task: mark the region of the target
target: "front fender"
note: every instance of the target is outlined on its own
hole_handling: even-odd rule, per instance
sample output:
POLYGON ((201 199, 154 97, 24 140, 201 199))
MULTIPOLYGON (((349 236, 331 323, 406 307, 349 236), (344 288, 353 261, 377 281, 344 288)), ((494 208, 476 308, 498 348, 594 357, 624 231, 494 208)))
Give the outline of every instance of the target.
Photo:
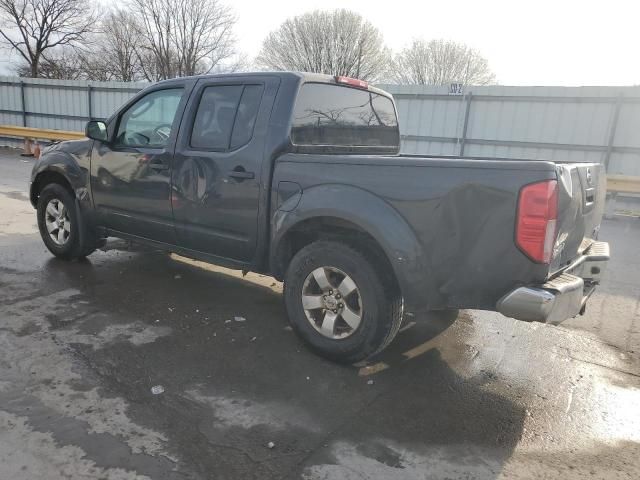
POLYGON ((427 308, 427 292, 429 287, 425 268, 426 264, 425 253, 414 232, 406 221, 391 205, 368 191, 342 184, 326 184, 306 189, 301 195, 292 197, 281 205, 272 217, 271 266, 274 267, 278 246, 290 230, 300 223, 310 219, 324 217, 336 218, 353 223, 373 237, 384 252, 392 266, 402 292, 406 309, 410 311, 419 311, 427 308), (288 202, 298 202, 297 206, 289 206, 288 202))
POLYGON ((82 206, 87 206, 90 201, 89 180, 90 143, 86 140, 62 142, 44 150, 34 167, 31 174, 30 191, 30 198, 33 205, 37 198, 40 187, 39 177, 49 172, 63 177, 75 193, 82 206))

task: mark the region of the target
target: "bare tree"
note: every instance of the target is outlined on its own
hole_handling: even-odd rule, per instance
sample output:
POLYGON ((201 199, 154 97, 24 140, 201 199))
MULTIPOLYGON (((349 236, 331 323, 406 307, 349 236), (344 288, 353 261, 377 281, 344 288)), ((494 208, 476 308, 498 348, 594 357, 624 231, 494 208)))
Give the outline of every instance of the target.
POLYGON ((207 73, 217 74, 221 73, 244 72, 252 70, 252 63, 245 53, 239 52, 221 62, 211 68, 207 73))
MULTIPOLYGON (((117 80, 122 81, 133 81, 143 79, 136 49, 141 45, 138 26, 134 22, 133 17, 125 11, 116 9, 104 17, 104 21, 95 27, 95 32, 91 33, 85 37, 84 45, 71 47, 67 46, 60 46, 44 54, 39 64, 39 76, 43 78, 70 79, 81 79, 101 81, 117 80)), ((30 76, 30 67, 25 61, 17 69, 17 73, 21 76, 30 76)))
POLYGON ((174 35, 175 23, 171 6, 174 0, 167 1, 163 0, 131 0, 131 9, 139 19, 141 33, 144 38, 144 45, 137 51, 137 55, 143 68, 143 73, 148 80, 153 81, 175 77, 176 67, 175 53, 172 47, 171 35, 174 35))
POLYGON ((316 11, 286 20, 278 29, 270 33, 265 40, 257 60, 258 65, 266 69, 285 70, 293 70, 349 76, 371 81, 379 79, 386 71, 390 58, 390 52, 384 45, 381 32, 358 14, 347 10, 342 9, 333 11, 316 11))
POLYGON ((131 12, 121 9, 115 9, 108 14, 102 24, 100 36, 101 49, 94 70, 103 70, 110 74, 109 80, 130 81, 138 80, 141 76, 141 68, 137 51, 142 47, 143 41, 140 28, 131 12))
POLYGON ((93 28, 97 19, 96 15, 83 0, 0 0, 0 35, 25 61, 29 69, 28 74, 32 77, 38 77, 40 73, 40 62, 46 62, 46 55, 61 47, 78 45, 93 28))
POLYGON ((110 11, 104 16, 102 21, 90 39, 93 48, 76 49, 81 72, 81 77, 88 80, 106 81, 110 80, 127 81, 134 81, 143 78, 138 52, 143 44, 140 28, 130 11, 117 8, 110 11))
POLYGON ((236 21, 229 8, 223 5, 217 0, 177 0, 176 29, 173 43, 177 52, 179 75, 184 76, 194 75, 198 73, 207 72, 234 53, 234 41, 232 29, 235 25, 236 21))
POLYGON ((403 84, 438 85, 453 83, 461 83, 465 85, 484 85, 495 82, 495 76, 492 72, 486 59, 477 51, 463 44, 442 40, 432 40, 427 42, 422 40, 415 40, 410 46, 396 55, 390 76, 393 81, 403 84))
MULTIPOLYGON (((43 55, 39 62, 38 71, 38 77, 51 79, 74 80, 82 78, 83 74, 82 62, 77 52, 73 49, 61 47, 53 50, 43 55)), ((22 77, 31 77, 31 67, 27 62, 22 62, 16 69, 17 74, 22 77)))
POLYGON ((101 81, 120 80, 119 73, 115 67, 115 60, 105 56, 105 52, 94 49, 75 52, 78 59, 80 73, 79 78, 87 80, 101 81))
POLYGON ((146 78, 150 80, 155 80, 206 73, 234 55, 234 48, 233 28, 237 20, 230 9, 218 0, 131 0, 132 8, 140 22, 140 30, 145 42, 137 49, 139 60, 146 78))

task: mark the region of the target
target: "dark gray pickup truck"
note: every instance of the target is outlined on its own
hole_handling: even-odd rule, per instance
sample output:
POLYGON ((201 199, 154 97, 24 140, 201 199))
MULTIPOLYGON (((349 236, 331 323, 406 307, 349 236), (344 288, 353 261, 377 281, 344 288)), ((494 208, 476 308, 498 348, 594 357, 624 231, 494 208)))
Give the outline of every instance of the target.
POLYGON ((165 81, 146 88, 105 122, 89 121, 85 140, 62 142, 46 148, 32 171, 30 196, 44 243, 55 256, 68 259, 85 257, 111 236, 140 241, 190 257, 238 269, 267 273, 285 282, 284 295, 291 326, 315 351, 334 360, 356 362, 382 350, 396 335, 405 312, 466 308, 494 310, 519 320, 557 323, 582 312, 609 259, 609 245, 597 239, 605 198, 605 175, 600 164, 399 155, 400 134, 392 96, 357 79, 285 72, 203 76, 165 81))

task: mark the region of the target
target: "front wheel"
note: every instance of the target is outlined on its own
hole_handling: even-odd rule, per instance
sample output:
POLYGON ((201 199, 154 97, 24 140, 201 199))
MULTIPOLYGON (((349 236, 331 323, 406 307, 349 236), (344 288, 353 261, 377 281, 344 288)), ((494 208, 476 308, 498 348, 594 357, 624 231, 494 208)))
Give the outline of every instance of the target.
POLYGON ((95 249, 95 245, 89 243, 94 237, 85 233, 81 235, 81 221, 75 201, 69 191, 61 185, 53 183, 46 186, 39 195, 37 206, 38 227, 42 238, 49 251, 57 257, 68 260, 87 256, 95 249))
POLYGON ((290 263, 285 276, 284 296, 289 319, 293 328, 312 349, 321 355, 335 361, 351 363, 363 360, 384 349, 397 334, 402 320, 402 299, 390 273, 371 258, 349 246, 335 241, 317 241, 301 249, 294 257, 290 263))

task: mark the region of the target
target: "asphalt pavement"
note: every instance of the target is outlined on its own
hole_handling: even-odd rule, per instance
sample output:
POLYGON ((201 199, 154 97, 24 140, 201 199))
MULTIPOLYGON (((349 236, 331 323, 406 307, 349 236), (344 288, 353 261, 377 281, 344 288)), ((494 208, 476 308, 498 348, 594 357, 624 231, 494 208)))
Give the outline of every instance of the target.
POLYGON ((447 314, 407 318, 399 335, 388 349, 366 365, 339 366, 311 354, 288 328, 279 283, 269 277, 235 272, 115 240, 83 262, 59 262, 47 252, 37 232, 35 214, 27 198, 27 181, 34 161, 0 149, 0 478, 5 479, 348 479, 443 479, 640 478, 640 219, 618 216, 602 223, 601 238, 610 242, 613 258, 602 285, 591 301, 587 313, 558 327, 514 321, 491 312, 461 311, 456 319, 447 314))

